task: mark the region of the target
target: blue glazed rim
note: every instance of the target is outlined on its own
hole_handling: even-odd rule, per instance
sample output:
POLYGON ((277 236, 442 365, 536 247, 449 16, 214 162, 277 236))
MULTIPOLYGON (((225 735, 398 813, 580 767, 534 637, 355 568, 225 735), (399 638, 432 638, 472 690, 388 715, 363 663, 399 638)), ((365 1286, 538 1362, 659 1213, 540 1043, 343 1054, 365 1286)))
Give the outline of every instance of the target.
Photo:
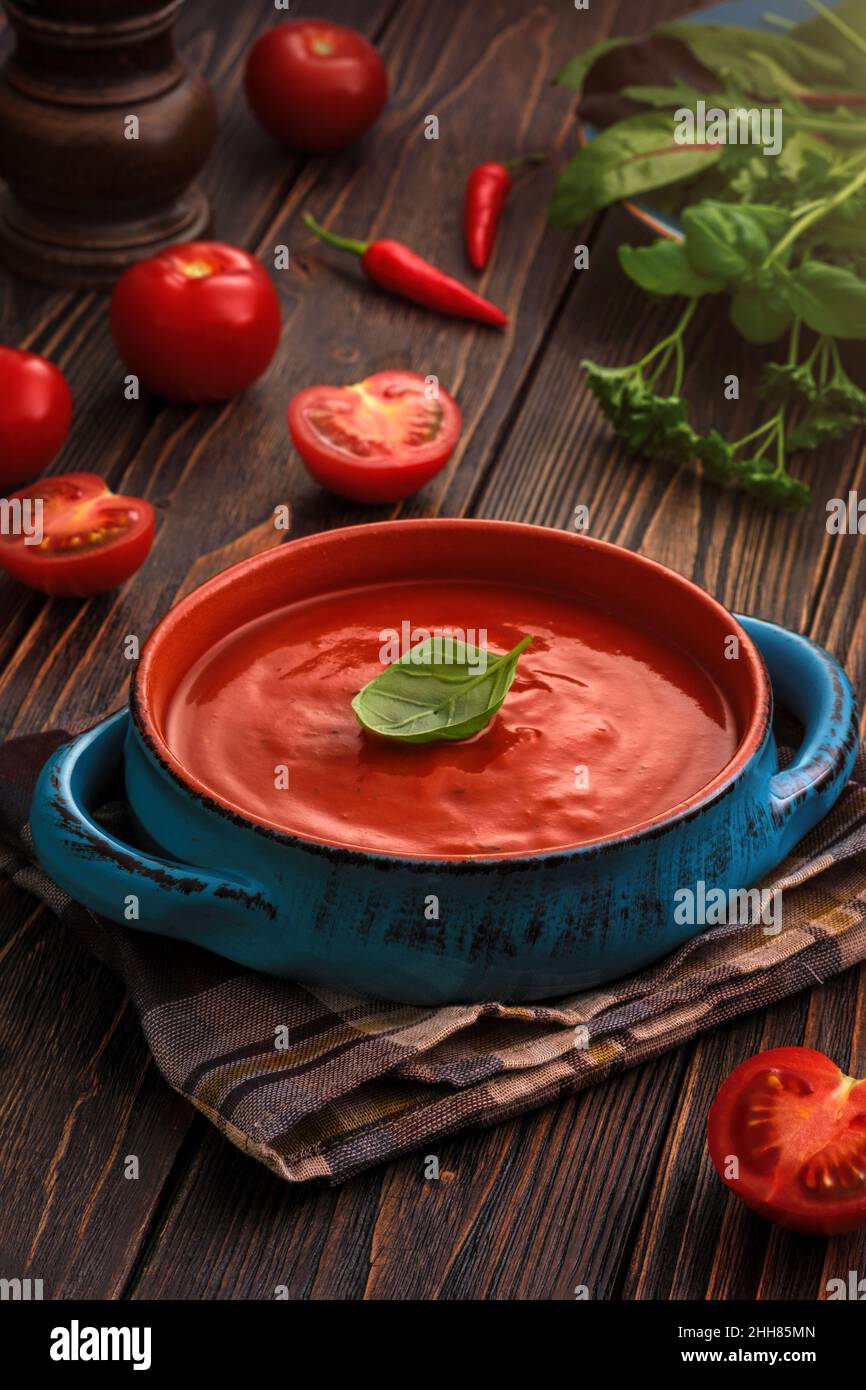
MULTIPOLYGON (((713 23, 728 27, 741 27, 767 31, 780 32, 779 26, 767 19, 767 14, 771 12, 796 24, 817 17, 817 11, 809 4, 809 0, 728 0, 728 2, 682 16, 676 23, 713 23)), ((666 215, 653 208, 651 201, 638 199, 623 201, 622 205, 634 217, 659 235, 678 242, 684 239, 680 223, 675 217, 666 215)), ((580 124, 578 135, 581 145, 590 144, 602 131, 588 121, 580 124)), ((824 0, 828 8, 834 8, 842 0, 824 0)))
MULTIPOLYGON (((764 691, 729 763, 706 787, 667 813, 630 831, 576 845, 536 853, 446 858, 411 856, 327 843, 266 824, 185 779, 182 766, 162 739, 157 739, 146 714, 141 689, 148 674, 148 649, 162 624, 158 625, 146 643, 129 698, 130 726, 155 764, 186 796, 212 814, 245 831, 252 830, 269 841, 347 863, 372 865, 385 869, 397 864, 424 872, 470 872, 476 869, 513 872, 560 862, 576 856, 589 859, 615 849, 635 846, 665 835, 676 825, 690 822, 731 794, 763 755, 772 736, 773 685, 760 649, 744 624, 708 592, 670 567, 611 542, 517 522, 473 518, 465 520, 466 526, 501 527, 510 532, 548 530, 575 543, 614 552, 653 569, 693 591, 698 601, 711 604, 730 625, 732 634, 743 640, 752 661, 756 685, 764 691)), ((442 523, 436 518, 416 518, 393 522, 382 522, 312 534, 243 561, 215 576, 169 611, 174 612, 208 586, 259 563, 273 563, 290 546, 312 546, 346 533, 394 527, 433 528, 442 523)), ((806 639, 790 635, 830 660, 828 655, 806 639)), ((761 624, 762 628, 776 628, 773 624, 761 624)))

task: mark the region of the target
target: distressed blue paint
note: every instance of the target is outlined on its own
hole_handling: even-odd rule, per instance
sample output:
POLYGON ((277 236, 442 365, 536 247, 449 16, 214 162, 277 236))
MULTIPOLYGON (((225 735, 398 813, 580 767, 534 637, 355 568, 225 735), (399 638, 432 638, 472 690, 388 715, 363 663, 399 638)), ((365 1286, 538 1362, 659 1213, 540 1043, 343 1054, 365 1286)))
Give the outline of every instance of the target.
POLYGON ((701 929, 674 923, 674 891, 699 882, 724 889, 745 887, 767 873, 832 806, 851 772, 859 729, 853 693, 843 671, 825 651, 794 633, 751 618, 740 619, 764 656, 775 691, 806 727, 805 742, 792 766, 781 772, 771 731, 747 765, 705 804, 642 833, 606 843, 522 860, 454 863, 416 861, 313 845, 259 828, 194 795, 159 763, 124 710, 57 752, 41 773, 30 821, 39 862, 73 897, 112 920, 123 923, 127 894, 139 899, 139 929, 189 941, 261 971, 409 1002, 435 1003, 498 998, 529 1001, 574 991, 635 970, 670 951, 701 929), (90 815, 115 781, 123 760, 128 796, 147 855, 109 835, 90 815), (428 895, 439 898, 439 921, 424 918, 428 895))

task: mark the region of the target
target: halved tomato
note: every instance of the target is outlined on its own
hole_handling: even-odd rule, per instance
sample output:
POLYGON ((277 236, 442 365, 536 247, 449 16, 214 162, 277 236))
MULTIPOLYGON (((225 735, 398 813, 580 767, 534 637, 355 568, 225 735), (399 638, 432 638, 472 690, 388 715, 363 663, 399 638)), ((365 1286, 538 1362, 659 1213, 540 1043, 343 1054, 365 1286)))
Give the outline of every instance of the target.
POLYGON ((371 503, 391 502, 404 498, 424 485, 444 467, 458 440, 462 424, 461 411, 452 396, 433 379, 410 371, 388 370, 348 386, 313 385, 299 392, 289 404, 288 423, 293 442, 312 475, 328 489, 348 499, 371 503))
POLYGON ((152 547, 155 525, 154 510, 146 500, 112 493, 103 478, 91 473, 68 473, 41 480, 3 499, 0 521, 0 565, 18 580, 44 593, 59 596, 83 597, 115 588, 138 570, 152 547))
POLYGON ((722 1084, 708 1116, 708 1143, 712 1160, 721 1178, 749 1207, 778 1224, 803 1233, 833 1235, 866 1226, 866 1082, 845 1075, 833 1061, 818 1051, 802 1047, 784 1047, 761 1052, 740 1064, 722 1084))

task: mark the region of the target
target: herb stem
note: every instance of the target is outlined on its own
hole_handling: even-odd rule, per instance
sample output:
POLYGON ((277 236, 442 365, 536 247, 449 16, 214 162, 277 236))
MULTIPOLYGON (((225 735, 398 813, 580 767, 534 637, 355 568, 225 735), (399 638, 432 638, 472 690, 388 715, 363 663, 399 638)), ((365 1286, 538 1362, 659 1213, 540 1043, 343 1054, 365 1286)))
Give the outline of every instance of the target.
POLYGON ((639 368, 643 368, 659 354, 664 350, 669 348, 682 338, 684 332, 694 314, 697 304, 697 298, 691 298, 679 321, 671 333, 667 335, 635 364, 639 368))
POLYGON ((645 367, 662 352, 670 347, 671 337, 667 336, 661 340, 651 349, 634 365, 639 371, 645 367))
POLYGON ((682 386, 685 366, 684 361, 684 351, 682 333, 675 339, 676 369, 674 382, 672 390, 672 394, 676 396, 680 395, 682 386))
POLYGON ((785 446, 784 407, 779 409, 776 419, 776 427, 777 461, 774 476, 782 477, 786 475, 785 458, 785 446))
POLYGON ((828 342, 833 367, 832 380, 832 384, 843 387, 852 385, 843 365, 840 352, 835 339, 829 337, 828 342))
POLYGON ((759 459, 764 455, 775 439, 777 439, 778 419, 778 415, 772 418, 768 423, 769 429, 763 442, 756 451, 754 455, 755 460, 759 459))
POLYGON ((807 370, 811 370, 824 341, 823 335, 819 335, 809 355, 805 360, 803 365, 807 370))
POLYGON ((674 336, 681 337, 692 318, 696 310, 698 301, 697 298, 691 298, 674 332, 674 336))
POLYGON ((831 197, 823 201, 821 205, 799 219, 794 224, 771 250, 763 264, 765 268, 778 258, 801 234, 806 228, 822 218, 866 183, 866 166, 864 166, 857 175, 831 197))
POLYGON ((810 5, 831 25, 851 43, 866 55, 866 41, 842 19, 819 0, 806 0, 810 5))
POLYGON ((825 199, 822 197, 801 205, 797 208, 793 209, 790 214, 792 218, 798 218, 817 207, 823 206, 825 199))
POLYGON ((651 390, 654 390, 656 383, 666 370, 669 364, 674 347, 672 343, 668 343, 659 361, 653 369, 647 380, 647 384, 651 390))
POLYGON ((754 430, 732 443, 731 448, 735 451, 744 445, 763 434, 773 429, 777 418, 774 416, 754 430))

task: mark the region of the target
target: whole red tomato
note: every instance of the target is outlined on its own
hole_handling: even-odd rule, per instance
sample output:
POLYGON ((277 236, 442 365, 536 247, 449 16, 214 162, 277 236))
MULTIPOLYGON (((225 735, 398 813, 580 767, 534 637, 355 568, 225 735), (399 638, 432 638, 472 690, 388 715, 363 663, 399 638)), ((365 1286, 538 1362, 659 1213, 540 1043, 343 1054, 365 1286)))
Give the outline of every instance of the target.
POLYGON ((110 307, 111 328, 117 348, 125 364, 149 389, 175 402, 201 403, 228 399, 245 389, 263 373, 274 355, 280 335, 280 308, 275 288, 261 263, 241 249, 219 242, 190 242, 171 246, 156 256, 136 263, 123 274, 114 289, 110 307))
POLYGON ((72 411, 72 397, 64 376, 54 364, 33 353, 0 345, 0 488, 6 489, 32 479, 47 467, 63 445, 70 426, 72 411))
POLYGON ((251 48, 245 70, 245 88, 252 111, 268 133, 296 150, 312 153, 334 153, 355 141, 378 119, 388 96, 388 75, 379 54, 366 38, 351 29, 323 21, 288 21, 264 33, 251 48))
POLYGON ((719 1176, 748 1206, 770 1220, 801 1233, 833 1235, 866 1227, 866 1082, 845 1075, 829 1057, 812 1049, 797 1046, 771 1049, 748 1058, 729 1075, 718 1092, 708 1117, 708 1147, 719 1176))
POLYGON ((288 425, 294 444, 312 475, 324 486, 339 495, 353 500, 377 504, 402 499, 426 484, 443 468, 458 442, 462 425, 461 410, 452 396, 441 386, 431 395, 425 377, 415 372, 389 369, 348 386, 312 385, 295 394, 288 408, 288 425))
POLYGON ((15 506, 20 524, 0 532, 0 565, 17 579, 35 589, 55 596, 82 597, 114 589, 137 571, 149 553, 154 539, 155 521, 153 508, 146 500, 112 493, 103 478, 87 472, 55 475, 25 487, 7 500, 8 515, 15 506))

